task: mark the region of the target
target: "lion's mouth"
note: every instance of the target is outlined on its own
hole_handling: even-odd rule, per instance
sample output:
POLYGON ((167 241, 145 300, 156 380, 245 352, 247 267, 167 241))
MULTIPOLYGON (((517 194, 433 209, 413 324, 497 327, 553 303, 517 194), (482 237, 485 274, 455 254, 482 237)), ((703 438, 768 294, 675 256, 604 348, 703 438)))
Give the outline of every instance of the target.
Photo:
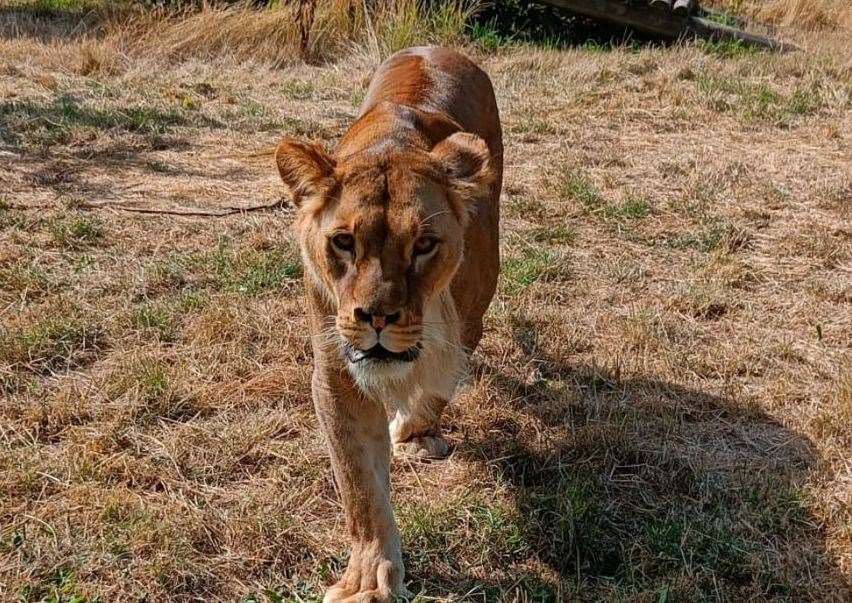
POLYGON ((419 346, 416 346, 402 352, 394 352, 389 350, 378 344, 368 350, 362 350, 348 344, 344 348, 344 354, 347 360, 353 364, 370 360, 381 362, 412 362, 417 358, 420 352, 419 346))

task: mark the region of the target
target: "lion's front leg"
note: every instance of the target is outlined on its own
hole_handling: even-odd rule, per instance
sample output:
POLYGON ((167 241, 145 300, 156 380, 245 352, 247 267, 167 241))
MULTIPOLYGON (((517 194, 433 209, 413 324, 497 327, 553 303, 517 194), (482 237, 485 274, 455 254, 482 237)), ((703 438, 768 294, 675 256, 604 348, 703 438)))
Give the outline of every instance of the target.
POLYGON ((449 446, 441 433, 441 415, 448 401, 439 395, 424 394, 412 401, 409 407, 398 410, 390 424, 390 432, 395 454, 399 456, 409 456, 426 459, 440 459, 446 457, 449 452, 449 446))
POLYGON ((344 376, 329 374, 317 368, 313 381, 313 395, 318 417, 327 437, 334 474, 340 494, 351 544, 350 560, 343 577, 327 591, 323 603, 382 603, 392 601, 394 596, 403 592, 404 571, 399 534, 392 514, 389 479, 390 445, 387 418, 382 405, 361 396, 344 376))

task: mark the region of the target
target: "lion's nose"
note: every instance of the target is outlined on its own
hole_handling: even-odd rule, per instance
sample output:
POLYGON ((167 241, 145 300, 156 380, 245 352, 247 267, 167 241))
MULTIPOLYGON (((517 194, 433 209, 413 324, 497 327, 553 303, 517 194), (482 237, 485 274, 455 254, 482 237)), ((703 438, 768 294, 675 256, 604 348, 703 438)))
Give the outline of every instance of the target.
POLYGON ((398 321, 401 316, 401 312, 397 311, 392 313, 385 314, 368 308, 367 309, 358 307, 354 311, 356 320, 368 323, 375 329, 377 333, 388 325, 398 321))

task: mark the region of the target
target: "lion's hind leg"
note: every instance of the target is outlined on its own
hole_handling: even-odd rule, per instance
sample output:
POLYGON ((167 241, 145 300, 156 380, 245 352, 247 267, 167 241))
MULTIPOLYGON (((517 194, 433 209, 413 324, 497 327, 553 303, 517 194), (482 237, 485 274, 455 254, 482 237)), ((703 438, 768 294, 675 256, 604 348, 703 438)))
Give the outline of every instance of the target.
POLYGON ((440 423, 441 415, 448 402, 445 398, 431 394, 423 394, 412 401, 406 408, 397 410, 396 414, 390 424, 390 435, 395 455, 412 457, 424 459, 443 459, 449 454, 449 445, 441 435, 441 428, 440 423))

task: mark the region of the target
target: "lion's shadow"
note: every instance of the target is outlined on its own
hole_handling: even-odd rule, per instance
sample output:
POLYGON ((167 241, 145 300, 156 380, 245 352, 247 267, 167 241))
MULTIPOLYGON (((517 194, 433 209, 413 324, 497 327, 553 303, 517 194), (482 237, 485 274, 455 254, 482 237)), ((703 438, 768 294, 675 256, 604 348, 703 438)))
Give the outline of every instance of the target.
POLYGON ((449 548, 441 561, 409 559, 407 564, 413 587, 428 594, 480 601, 644 600, 748 597, 753 599, 798 598, 814 599, 814 585, 820 587, 819 600, 843 599, 845 580, 826 550, 825 535, 803 499, 803 484, 820 470, 817 452, 809 440, 753 408, 744 408, 732 400, 648 377, 625 377, 599 366, 567 364, 542 353, 530 324, 519 323, 514 330, 516 342, 537 367, 535 378, 522 380, 481 362, 475 366, 475 378, 489 380, 513 411, 472 433, 462 433, 453 460, 485 465, 498 483, 505 484, 514 504, 511 528, 493 531, 484 557, 476 564, 449 548))

